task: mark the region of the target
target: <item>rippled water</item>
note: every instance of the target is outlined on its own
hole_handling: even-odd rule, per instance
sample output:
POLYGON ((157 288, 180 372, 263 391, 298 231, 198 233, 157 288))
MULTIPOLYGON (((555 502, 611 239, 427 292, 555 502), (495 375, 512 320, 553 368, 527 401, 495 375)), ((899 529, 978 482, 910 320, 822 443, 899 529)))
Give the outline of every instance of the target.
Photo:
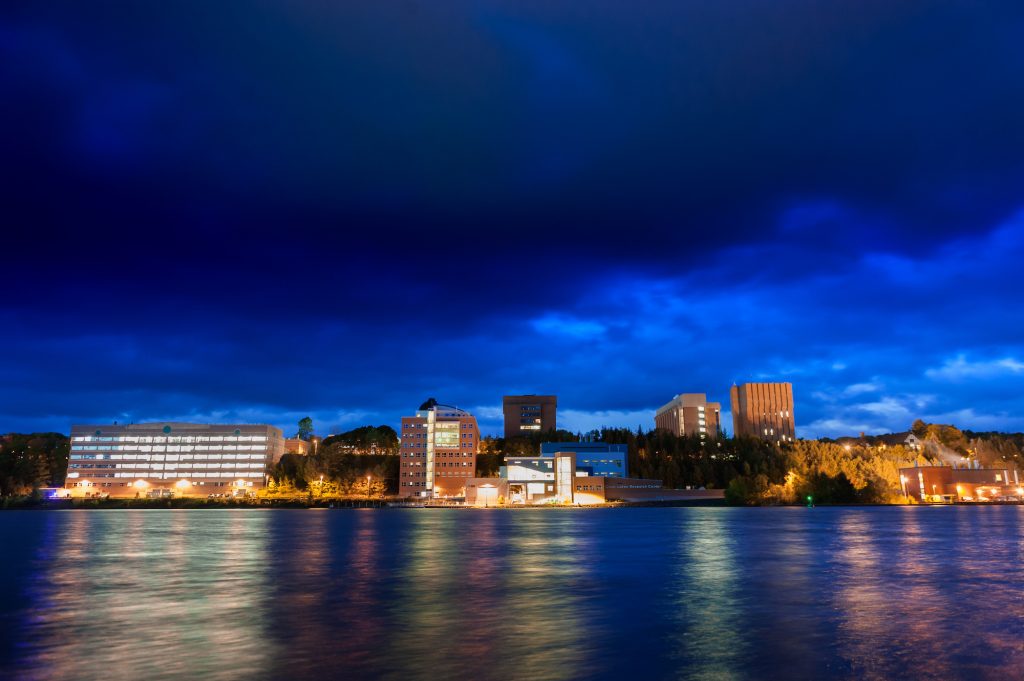
POLYGON ((1024 679, 1024 507, 901 508, 668 508, 489 511, 425 509, 308 511, 226 510, 1 512, 0 677, 31 679, 580 679, 958 679, 1024 679))

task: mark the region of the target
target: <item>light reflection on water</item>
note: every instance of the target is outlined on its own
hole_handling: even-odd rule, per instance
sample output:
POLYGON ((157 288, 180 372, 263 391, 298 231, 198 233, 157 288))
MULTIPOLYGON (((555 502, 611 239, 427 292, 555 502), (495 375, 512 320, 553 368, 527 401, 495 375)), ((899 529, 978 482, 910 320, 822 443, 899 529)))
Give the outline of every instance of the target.
POLYGON ((852 511, 838 520, 835 546, 836 558, 832 574, 834 579, 833 608, 838 614, 838 650, 840 658, 848 660, 855 677, 866 679, 888 679, 887 663, 890 658, 877 653, 885 647, 888 630, 887 620, 897 604, 886 591, 886 582, 879 578, 882 570, 897 568, 895 564, 885 565, 878 554, 875 534, 870 526, 868 514, 852 511))
POLYGON ((677 667, 680 678, 705 679, 728 679, 747 654, 745 641, 742 635, 745 624, 741 607, 738 568, 736 564, 735 541, 727 526, 729 509, 711 513, 682 525, 676 539, 680 549, 673 581, 678 620, 673 630, 677 637, 677 667))
POLYGON ((915 508, 527 510, 147 511, 9 512, 0 515, 4 561, 0 563, 0 678, 45 679, 361 679, 579 679, 1024 678, 1024 508, 915 508))
POLYGON ((44 519, 61 527, 29 587, 35 607, 27 613, 20 673, 26 678, 103 678, 114 679, 193 674, 215 679, 257 673, 268 665, 272 651, 266 644, 263 613, 268 585, 265 532, 267 517, 237 512, 215 516, 208 525, 196 513, 149 511, 129 512, 99 511, 82 513, 51 513, 44 519))

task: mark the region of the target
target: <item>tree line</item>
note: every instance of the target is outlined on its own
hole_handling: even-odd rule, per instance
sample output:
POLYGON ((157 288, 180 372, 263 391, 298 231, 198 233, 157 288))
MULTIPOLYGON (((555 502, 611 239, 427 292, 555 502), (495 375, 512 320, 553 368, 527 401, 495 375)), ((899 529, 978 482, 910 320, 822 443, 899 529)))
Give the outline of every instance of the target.
POLYGON ((59 433, 41 433, 19 434, 0 435, 0 496, 7 497, 28 495, 38 488, 63 485, 67 471, 69 451, 69 438, 59 433))
MULTIPOLYGON (((397 493, 399 473, 399 439, 396 431, 388 425, 374 426, 367 425, 327 437, 310 453, 306 455, 286 453, 269 469, 267 489, 261 494, 271 497, 287 497, 304 496, 324 498, 363 496, 376 497, 397 493)), ((309 416, 299 421, 295 437, 309 442, 313 439, 313 421, 309 416)))
POLYGON ((511 439, 485 438, 478 459, 478 475, 495 475, 505 456, 538 454, 541 441, 571 441, 588 440, 627 445, 629 476, 661 480, 667 488, 693 487, 725 490, 726 500, 733 504, 780 504, 807 503, 809 497, 815 503, 896 503, 904 501, 898 469, 939 462, 937 446, 952 447, 986 465, 1021 466, 1024 434, 974 433, 943 424, 925 424, 924 429, 916 428, 924 442, 923 452, 902 445, 880 446, 874 444, 842 445, 830 440, 800 440, 782 445, 754 438, 701 439, 695 436, 677 436, 665 430, 607 428, 584 433, 561 431, 511 439))

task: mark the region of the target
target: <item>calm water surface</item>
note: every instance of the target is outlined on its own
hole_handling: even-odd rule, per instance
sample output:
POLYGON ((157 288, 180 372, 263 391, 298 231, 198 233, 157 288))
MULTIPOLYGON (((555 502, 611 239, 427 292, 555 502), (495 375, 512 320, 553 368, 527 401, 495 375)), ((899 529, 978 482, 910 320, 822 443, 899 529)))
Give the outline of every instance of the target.
POLYGON ((256 510, 0 512, 0 679, 361 679, 1024 679, 1024 507, 852 508, 848 509, 645 508, 496 511, 408 509, 358 511, 256 510))

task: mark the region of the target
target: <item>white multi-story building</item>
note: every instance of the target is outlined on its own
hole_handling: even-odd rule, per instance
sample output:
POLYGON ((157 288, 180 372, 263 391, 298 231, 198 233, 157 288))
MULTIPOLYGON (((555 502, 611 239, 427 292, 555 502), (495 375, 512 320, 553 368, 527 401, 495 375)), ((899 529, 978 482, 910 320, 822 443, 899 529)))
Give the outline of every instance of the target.
POLYGON ((74 497, 104 494, 123 497, 176 495, 181 496, 206 496, 210 494, 238 495, 256 491, 265 486, 268 466, 279 460, 284 451, 284 439, 280 429, 266 425, 218 425, 164 422, 124 425, 77 425, 72 427, 68 473, 65 486, 74 497))

